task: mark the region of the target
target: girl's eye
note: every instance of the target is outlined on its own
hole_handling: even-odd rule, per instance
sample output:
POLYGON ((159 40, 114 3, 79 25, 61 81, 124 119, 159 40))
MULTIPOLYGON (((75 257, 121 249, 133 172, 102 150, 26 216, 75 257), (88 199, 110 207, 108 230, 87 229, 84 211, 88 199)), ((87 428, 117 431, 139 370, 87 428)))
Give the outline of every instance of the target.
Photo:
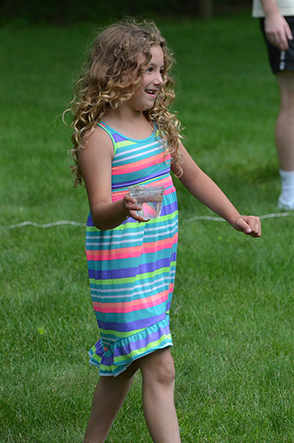
POLYGON ((147 72, 152 72, 153 70, 152 66, 151 68, 150 66, 147 70, 147 72))

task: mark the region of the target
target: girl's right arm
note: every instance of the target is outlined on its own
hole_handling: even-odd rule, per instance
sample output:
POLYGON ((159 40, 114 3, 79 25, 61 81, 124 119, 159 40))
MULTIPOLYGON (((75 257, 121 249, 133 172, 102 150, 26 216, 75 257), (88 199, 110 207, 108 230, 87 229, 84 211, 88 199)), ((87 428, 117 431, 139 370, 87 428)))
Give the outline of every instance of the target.
MULTIPOLYGON (((234 229, 235 229, 253 237, 259 237, 261 233, 260 221, 258 217, 250 216, 241 216, 234 206, 213 180, 204 173, 194 161, 182 144, 179 146, 183 157, 182 170, 183 168, 183 174, 180 178, 180 180, 190 193, 201 202, 230 223, 234 229)), ((172 164, 172 169, 176 174, 179 172, 176 166, 172 164)))
POLYGON ((137 205, 135 200, 127 193, 124 198, 112 203, 111 194, 111 171, 113 156, 113 144, 108 134, 101 128, 97 126, 90 136, 85 136, 83 147, 80 151, 79 156, 79 163, 87 191, 91 213, 94 225, 101 230, 113 229, 123 223, 126 218, 130 217, 143 222, 143 218, 138 216, 136 211, 142 208, 137 205))

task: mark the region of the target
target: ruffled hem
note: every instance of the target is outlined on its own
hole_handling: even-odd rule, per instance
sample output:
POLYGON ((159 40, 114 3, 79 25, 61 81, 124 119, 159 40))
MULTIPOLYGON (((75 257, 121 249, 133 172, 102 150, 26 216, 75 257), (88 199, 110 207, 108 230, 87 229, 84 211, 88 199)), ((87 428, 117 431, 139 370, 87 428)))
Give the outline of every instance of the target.
POLYGON ((128 368, 133 361, 159 349, 161 349, 173 345, 169 325, 169 319, 168 315, 165 319, 148 327, 133 335, 126 338, 123 338, 113 343, 105 350, 101 338, 89 351, 90 358, 89 363, 99 368, 99 375, 104 376, 117 376, 128 368))

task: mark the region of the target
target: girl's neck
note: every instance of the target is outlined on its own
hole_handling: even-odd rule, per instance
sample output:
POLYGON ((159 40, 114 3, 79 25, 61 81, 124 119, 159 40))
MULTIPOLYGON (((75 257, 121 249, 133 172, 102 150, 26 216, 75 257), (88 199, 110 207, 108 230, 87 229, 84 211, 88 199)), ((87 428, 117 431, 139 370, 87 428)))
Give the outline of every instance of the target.
POLYGON ((146 118, 142 111, 135 112, 128 109, 122 106, 117 109, 110 109, 106 112, 102 118, 102 121, 117 131, 126 136, 137 140, 147 138, 152 134, 153 130, 153 126, 146 118))

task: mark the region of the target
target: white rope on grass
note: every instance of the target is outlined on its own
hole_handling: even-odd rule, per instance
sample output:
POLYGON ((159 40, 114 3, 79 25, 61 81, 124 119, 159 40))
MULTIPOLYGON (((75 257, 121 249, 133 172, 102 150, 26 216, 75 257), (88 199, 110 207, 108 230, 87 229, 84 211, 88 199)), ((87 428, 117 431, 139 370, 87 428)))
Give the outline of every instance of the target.
MULTIPOLYGON (((216 221, 221 222, 225 221, 224 219, 220 217, 208 216, 197 216, 187 219, 188 222, 201 220, 216 221)), ((260 219, 265 219, 269 218, 282 217, 294 216, 294 212, 283 212, 281 213, 272 213, 259 216, 260 219)))
POLYGON ((87 224, 73 221, 65 220, 60 220, 62 221, 51 222, 53 223, 41 224, 30 221, 25 221, 20 223, 7 226, 0 226, 0 229, 13 229, 22 227, 30 225, 39 228, 49 228, 54 226, 63 225, 68 225, 81 226, 85 227, 86 225, 87 224))
MULTIPOLYGON (((28 225, 39 228, 48 228, 61 225, 69 225, 85 227, 87 225, 84 223, 67 220, 58 221, 45 224, 41 224, 34 222, 30 221, 26 221, 19 223, 6 226, 1 226, 0 224, 0 229, 11 229, 20 228, 28 225)), ((188 222, 204 220, 221 222, 226 221, 220 217, 206 216, 196 216, 185 220, 188 222)), ((280 213, 272 213, 259 216, 260 219, 294 216, 294 212, 284 212, 280 213)))
POLYGON ((273 218, 277 217, 281 217, 294 216, 294 212, 288 213, 290 212, 284 212, 282 213, 274 213, 263 215, 264 216, 259 216, 260 219, 273 218))

